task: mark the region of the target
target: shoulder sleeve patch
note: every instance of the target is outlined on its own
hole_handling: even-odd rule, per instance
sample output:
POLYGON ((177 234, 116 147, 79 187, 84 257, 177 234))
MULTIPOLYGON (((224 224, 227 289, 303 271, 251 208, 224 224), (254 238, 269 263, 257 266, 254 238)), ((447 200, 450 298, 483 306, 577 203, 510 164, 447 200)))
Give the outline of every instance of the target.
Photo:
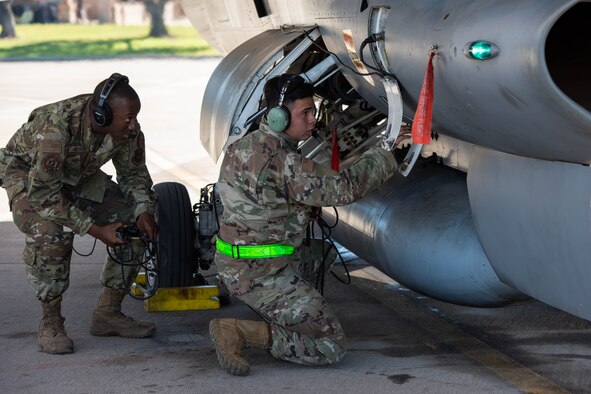
POLYGON ((62 165, 62 159, 60 155, 56 153, 52 153, 46 156, 45 156, 42 162, 42 167, 45 172, 51 176, 54 177, 61 173, 62 165))

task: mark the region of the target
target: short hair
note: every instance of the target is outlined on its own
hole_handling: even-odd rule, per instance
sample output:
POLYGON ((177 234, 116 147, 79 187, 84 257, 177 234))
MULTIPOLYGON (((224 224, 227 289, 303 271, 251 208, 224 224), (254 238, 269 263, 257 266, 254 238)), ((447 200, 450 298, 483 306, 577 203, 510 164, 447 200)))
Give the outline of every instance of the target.
POLYGON ((296 74, 282 74, 282 75, 274 77, 268 80, 264 88, 264 94, 267 107, 269 109, 278 105, 282 89, 287 88, 284 96, 283 105, 288 106, 297 100, 314 96, 314 86, 310 83, 306 82, 304 78, 296 74))
MULTIPOLYGON (((131 101, 139 101, 139 97, 136 91, 130 86, 128 82, 119 81, 113 88, 110 92, 105 102, 107 103, 111 103, 120 99, 128 99, 131 101)), ((93 105, 97 105, 99 101, 102 90, 104 86, 110 78, 107 78, 101 82, 95 87, 93 95, 92 100, 93 105)))

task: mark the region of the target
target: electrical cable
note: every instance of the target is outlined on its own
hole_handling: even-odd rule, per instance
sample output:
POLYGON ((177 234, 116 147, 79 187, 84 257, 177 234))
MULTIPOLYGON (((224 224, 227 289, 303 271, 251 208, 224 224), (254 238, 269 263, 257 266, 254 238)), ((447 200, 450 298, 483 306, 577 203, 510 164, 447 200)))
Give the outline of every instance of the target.
POLYGON ((91 251, 87 254, 82 254, 75 249, 73 245, 72 246, 73 251, 78 255, 82 257, 87 257, 91 255, 94 251, 96 246, 97 240, 95 237, 94 242, 91 251))
POLYGON ((117 230, 120 237, 125 243, 125 245, 117 246, 113 247, 107 246, 107 253, 112 260, 121 266, 121 274, 127 293, 133 298, 137 300, 145 300, 155 295, 158 285, 158 271, 164 267, 158 267, 157 260, 158 253, 157 242, 149 239, 146 235, 140 233, 136 228, 124 227, 117 230), (146 287, 142 289, 145 295, 142 297, 134 295, 128 279, 125 274, 125 266, 132 267, 138 267, 145 269, 146 287), (142 244, 144 252, 144 256, 139 256, 133 246, 132 241, 138 241, 142 244), (129 258, 125 259, 124 255, 125 250, 129 251, 129 258), (149 283, 151 279, 154 283, 149 283))
POLYGON ((383 77, 387 76, 392 78, 398 80, 395 74, 379 69, 367 63, 364 59, 364 52, 365 46, 370 43, 374 43, 384 38, 384 33, 374 33, 365 39, 362 43, 359 50, 359 58, 362 63, 368 68, 377 72, 383 77))
MULTIPOLYGON (((322 233, 321 237, 322 243, 322 255, 323 255, 317 276, 315 288, 322 294, 323 294, 324 279, 326 263, 332 249, 336 252, 337 255, 335 259, 339 258, 345 271, 347 279, 345 280, 341 279, 336 273, 331 270, 329 271, 336 279, 342 283, 347 284, 351 284, 351 276, 347 265, 345 261, 331 237, 331 230, 336 227, 339 221, 338 211, 337 211, 336 207, 331 207, 335 210, 335 224, 329 225, 319 214, 315 220, 322 233), (325 251, 325 242, 327 242, 331 245, 325 251)), ((311 229, 311 237, 315 237, 313 229, 313 223, 310 223, 311 229)))
MULTIPOLYGON (((142 262, 131 244, 131 239, 126 235, 124 236, 126 245, 113 247, 106 246, 107 253, 113 261, 121 265, 122 277, 126 287, 126 290, 131 297, 138 300, 145 300, 151 297, 155 294, 158 287, 157 280, 157 272, 166 266, 166 262, 159 267, 156 261, 158 261, 157 254, 157 242, 149 239, 143 233, 139 238, 148 254, 142 262), (146 280, 149 280, 150 275, 155 274, 151 278, 156 281, 148 296, 142 297, 135 296, 131 290, 131 286, 127 285, 129 281, 125 278, 124 266, 139 266, 145 270, 146 280), (116 256, 122 256, 121 249, 124 247, 132 251, 130 259, 124 260, 116 256), (156 268, 152 268, 149 264, 153 264, 156 268)), ((72 250, 78 255, 82 257, 87 257, 93 254, 98 240, 95 237, 91 251, 86 254, 79 253, 72 245, 72 250)), ((126 229, 121 227, 121 230, 126 229)))

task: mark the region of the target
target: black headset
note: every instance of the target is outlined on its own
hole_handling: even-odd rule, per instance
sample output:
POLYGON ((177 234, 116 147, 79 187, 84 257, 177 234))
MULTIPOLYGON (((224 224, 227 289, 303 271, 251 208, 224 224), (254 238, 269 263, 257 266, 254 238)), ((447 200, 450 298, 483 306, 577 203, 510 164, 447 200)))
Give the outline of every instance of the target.
POLYGON ((278 105, 273 107, 268 110, 267 116, 267 120, 269 128, 273 131, 278 132, 282 132, 286 130, 289 126, 290 120, 290 112, 288 108, 283 105, 284 99, 290 85, 299 75, 290 75, 286 82, 282 85, 280 92, 278 105))
POLYGON ((118 73, 113 73, 106 82, 103 87, 100 94, 98 103, 93 107, 92 112, 93 117, 96 123, 100 126, 105 127, 111 124, 112 120, 112 112, 108 105, 106 104, 106 100, 111 92, 119 82, 129 83, 128 77, 118 73))

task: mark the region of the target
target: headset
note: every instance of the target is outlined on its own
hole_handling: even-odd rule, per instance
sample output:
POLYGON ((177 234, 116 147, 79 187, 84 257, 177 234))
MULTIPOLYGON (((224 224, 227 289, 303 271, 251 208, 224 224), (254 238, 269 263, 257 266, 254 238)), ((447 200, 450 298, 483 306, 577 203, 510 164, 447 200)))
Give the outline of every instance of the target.
POLYGON ((287 107, 283 105, 284 99, 290 85, 298 76, 296 75, 290 75, 287 81, 283 85, 280 92, 278 105, 273 107, 268 111, 267 116, 267 120, 269 128, 273 131, 277 132, 281 132, 285 131, 288 127, 290 122, 290 112, 287 107))
POLYGON ((106 100, 111 92, 119 82, 129 83, 128 77, 118 73, 113 73, 104 85, 102 89, 100 94, 98 103, 93 107, 92 112, 93 117, 97 124, 102 127, 105 127, 111 124, 112 120, 112 112, 108 105, 106 104, 106 100))

